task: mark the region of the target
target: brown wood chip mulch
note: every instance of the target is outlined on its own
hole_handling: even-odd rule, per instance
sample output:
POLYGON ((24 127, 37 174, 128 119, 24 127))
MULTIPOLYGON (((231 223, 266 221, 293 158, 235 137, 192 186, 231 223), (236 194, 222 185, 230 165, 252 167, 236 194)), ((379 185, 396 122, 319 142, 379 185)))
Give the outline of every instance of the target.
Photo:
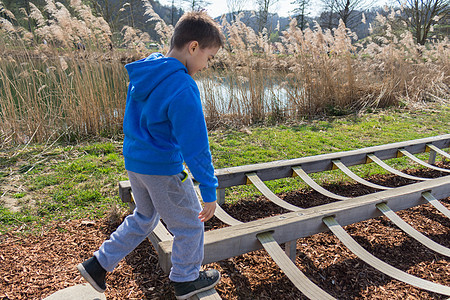
MULTIPOLYGON (((111 224, 106 220, 75 220, 55 223, 38 235, 24 236, 18 231, 8 233, 0 237, 0 299, 42 299, 58 290, 84 282, 76 270, 76 265, 92 255, 118 224, 111 224)), ((446 297, 419 289, 390 278, 367 265, 350 252, 332 233, 326 232, 297 240, 297 266, 317 285, 338 299, 445 299, 446 297)), ((386 262, 413 275, 450 287, 450 268, 449 259, 426 248, 398 229, 384 217, 380 217, 344 227, 365 249, 386 262)), ((216 289, 223 299, 306 299, 293 285, 263 249, 208 265, 221 271, 222 279, 216 289)), ((106 293, 107 299, 174 299, 167 277, 157 265, 157 255, 148 241, 144 241, 138 248, 125 258, 107 278, 108 288, 106 293)), ((439 244, 450 248, 450 220, 427 203, 398 213, 404 220, 439 244)), ((246 221, 283 213, 282 209, 274 206, 263 197, 259 197, 223 207, 234 217, 246 221)), ((305 207, 331 202, 327 198, 310 191, 298 191, 279 196, 294 204, 305 207)), ((326 186, 330 190, 343 195, 354 196, 374 192, 358 184, 349 184, 326 186)), ((383 175, 370 178, 371 182, 392 186, 410 183, 394 176, 383 175)), ((409 173, 416 176, 433 177, 446 175, 438 172, 418 170, 409 173)), ((225 226, 214 218, 206 224, 207 230, 225 226)), ((450 210, 450 198, 440 200, 450 210)))

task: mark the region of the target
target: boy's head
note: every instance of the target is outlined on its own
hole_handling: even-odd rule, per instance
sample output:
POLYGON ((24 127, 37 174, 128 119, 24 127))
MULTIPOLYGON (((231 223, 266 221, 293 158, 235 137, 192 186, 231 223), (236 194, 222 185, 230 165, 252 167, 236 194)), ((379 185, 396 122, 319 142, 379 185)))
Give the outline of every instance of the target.
POLYGON ((223 36, 216 22, 204 12, 196 11, 184 14, 176 24, 173 35, 171 39, 171 44, 170 49, 175 48, 179 50, 186 46, 189 42, 196 41, 198 42, 200 48, 219 48, 223 46, 223 36))

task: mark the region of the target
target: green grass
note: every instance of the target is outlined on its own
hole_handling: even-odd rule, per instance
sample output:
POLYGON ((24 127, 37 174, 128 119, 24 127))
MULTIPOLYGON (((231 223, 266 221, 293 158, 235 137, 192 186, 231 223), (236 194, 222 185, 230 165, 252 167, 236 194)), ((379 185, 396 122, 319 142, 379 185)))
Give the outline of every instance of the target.
POLYGON ((76 218, 104 218, 113 207, 126 207, 121 202, 118 196, 118 180, 127 180, 121 149, 121 143, 117 142, 93 143, 85 142, 80 144, 70 146, 61 144, 50 147, 43 145, 32 145, 8 149, 0 152, 1 162, 0 195, 4 195, 0 201, 0 232, 4 232, 21 225, 22 230, 35 230, 53 220, 66 220, 76 218), (10 192, 11 186, 21 186, 25 191, 10 192), (10 209, 12 204, 15 209, 10 209))
POLYGON ((11 196, 15 198, 18 199, 23 198, 26 194, 27 193, 21 192, 20 193, 16 193, 11 196))
MULTIPOLYGON (((216 168, 221 168, 302 157, 351 150, 384 144, 397 142, 450 133, 450 107, 446 106, 439 109, 433 109, 418 111, 392 110, 383 110, 369 113, 302 122, 293 126, 282 125, 270 127, 257 127, 249 128, 251 134, 241 131, 225 130, 212 132, 210 142, 216 168)), ((299 179, 290 178, 271 181, 266 183, 274 193, 286 192, 307 187, 299 179)), ((226 197, 228 201, 236 201, 243 197, 252 197, 260 193, 251 186, 226 188, 226 197)), ((310 175, 320 183, 329 183, 346 181, 350 180, 339 171, 335 170, 310 175)), ((387 174, 385 170, 372 163, 367 165, 351 167, 350 169, 359 175, 365 177, 375 174, 387 174)), ((396 169, 404 169, 412 166, 408 159, 403 158, 385 161, 396 169)), ((426 160, 429 154, 425 154, 421 157, 426 160)))
POLYGON ((281 125, 268 128, 255 127, 250 129, 251 134, 237 131, 216 131, 211 134, 211 149, 214 155, 214 163, 216 168, 220 168, 285 159, 289 159, 326 153, 350 150, 383 144, 415 139, 430 136, 449 133, 450 111, 449 106, 438 110, 412 112, 389 110, 357 116, 353 115, 339 118, 330 118, 326 120, 315 120, 292 126, 281 125))
MULTIPOLYGON (((125 208, 118 196, 118 181, 127 179, 122 153, 122 141, 86 141, 75 145, 57 144, 50 146, 37 144, 0 150, 0 223, 0 233, 18 228, 22 231, 33 231, 55 220, 65 220, 77 218, 105 218, 111 208, 125 208)), ((385 110, 349 116, 300 121, 296 124, 267 127, 251 127, 246 130, 217 130, 210 133, 210 143, 215 169, 330 153, 450 133, 450 108, 446 106, 422 111, 385 110)), ((296 177, 265 182, 274 193, 282 193, 307 187, 296 177)), ((253 186, 226 188, 227 201, 233 202, 244 198, 248 200, 260 194, 253 186)), ((348 180, 339 170, 310 174, 317 182, 338 184, 348 180)), ((350 167, 357 174, 364 177, 386 172, 374 164, 350 167)), ((397 169, 403 169, 413 166, 405 157, 386 162, 397 169)), ((421 158, 426 160, 429 154, 421 154, 421 158)))

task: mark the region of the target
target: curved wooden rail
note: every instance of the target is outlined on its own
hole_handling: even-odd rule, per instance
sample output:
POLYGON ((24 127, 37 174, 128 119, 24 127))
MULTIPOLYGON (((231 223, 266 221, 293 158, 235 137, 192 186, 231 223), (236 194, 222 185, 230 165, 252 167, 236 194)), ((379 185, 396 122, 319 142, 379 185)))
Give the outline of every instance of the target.
POLYGON ((231 226, 235 225, 242 224, 242 222, 234 218, 224 211, 222 207, 220 207, 217 203, 215 213, 214 215, 220 220, 224 223, 231 226))
POLYGON ((291 281, 304 295, 310 299, 336 299, 330 295, 316 285, 302 272, 298 268, 290 259, 284 252, 283 250, 275 240, 270 232, 265 232, 257 235, 258 239, 264 248, 276 263, 291 281))
POLYGON ((428 201, 431 204, 438 210, 447 217, 450 218, 450 210, 449 210, 443 205, 429 192, 424 192, 423 194, 422 192, 422 197, 428 201))
MULTIPOLYGON (((273 237, 271 233, 264 233, 256 235, 258 239, 262 245, 275 262, 283 271, 294 285, 306 296, 311 299, 335 299, 318 287, 302 273, 291 259, 286 254, 273 237)), ((242 222, 232 217, 228 214, 218 205, 216 207, 215 216, 219 218, 223 222, 229 225, 233 225, 242 224, 242 222)))
MULTIPOLYGON (((216 207, 214 215, 221 221, 226 224, 231 226, 235 225, 242 224, 242 222, 236 219, 231 216, 226 212, 223 209, 219 204, 216 204, 216 207)), ((202 199, 200 190, 198 184, 194 184, 194 189, 197 195, 199 200, 202 199)))
POLYGON ((363 185, 377 189, 385 190, 387 189, 391 189, 391 187, 382 186, 368 181, 360 177, 353 172, 339 160, 333 160, 332 163, 339 169, 352 179, 359 183, 363 184, 363 185))
POLYGON ((427 163, 419 159, 412 154, 407 151, 403 149, 399 149, 398 151, 403 155, 407 157, 413 161, 419 164, 428 168, 433 169, 438 171, 450 173, 450 169, 446 169, 435 166, 427 163))
POLYGON ((406 174, 391 167, 384 162, 376 156, 372 154, 368 154, 367 156, 370 160, 374 162, 381 167, 390 172, 398 176, 409 179, 413 180, 418 181, 430 180, 430 178, 426 178, 418 177, 406 174))
POLYGON ((403 231, 422 244, 428 248, 432 250, 445 256, 450 257, 450 249, 439 244, 430 239, 415 229, 407 223, 402 219, 384 203, 382 203, 375 205, 386 217, 403 231))
POLYGON ((449 154, 446 152, 442 150, 434 145, 430 144, 425 145, 430 149, 434 151, 442 156, 450 159, 450 154, 449 154))
POLYGON ((257 175, 256 173, 248 173, 246 175, 248 179, 264 196, 277 205, 290 211, 298 211, 303 209, 287 202, 278 197, 278 196, 271 191, 257 175))
POLYGON ((323 195, 324 195, 330 198, 338 200, 347 200, 352 198, 350 198, 335 194, 325 189, 315 182, 300 166, 296 166, 292 168, 292 169, 296 175, 297 175, 307 184, 312 188, 323 195))
MULTIPOLYGON (((297 288, 306 296, 311 299, 335 299, 317 286, 304 275, 290 258, 286 254, 273 237, 271 233, 266 232, 257 235, 258 240, 260 241, 262 245, 275 262, 283 271, 297 288)), ((235 225, 242 224, 242 222, 232 217, 227 213, 218 205, 216 207, 215 216, 227 225, 235 225)), ((203 293, 213 293, 210 295, 205 295, 200 299, 220 299, 220 297, 214 289, 203 293)), ((195 187, 197 194, 201 194, 197 185, 195 187)), ((258 184, 259 177, 256 178, 252 177, 258 184)), ((270 190, 266 186, 266 190, 270 190)), ((296 211, 300 208, 296 207, 296 211)))
POLYGON ((371 254, 357 243, 339 224, 333 216, 323 218, 323 221, 328 227, 349 250, 359 257, 362 260, 381 272, 396 279, 425 290, 445 295, 450 296, 450 287, 442 285, 411 275, 392 266, 379 259, 371 254))

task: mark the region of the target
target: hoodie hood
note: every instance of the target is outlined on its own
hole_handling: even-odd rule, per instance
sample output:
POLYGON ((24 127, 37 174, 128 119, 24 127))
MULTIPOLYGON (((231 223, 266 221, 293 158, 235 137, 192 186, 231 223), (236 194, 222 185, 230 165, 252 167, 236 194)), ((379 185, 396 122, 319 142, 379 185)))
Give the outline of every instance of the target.
POLYGON ((168 77, 172 74, 180 71, 187 73, 187 69, 178 59, 167 57, 160 53, 154 53, 146 58, 124 65, 128 73, 130 81, 129 94, 131 100, 138 101, 146 101, 148 97, 157 86, 168 77))

